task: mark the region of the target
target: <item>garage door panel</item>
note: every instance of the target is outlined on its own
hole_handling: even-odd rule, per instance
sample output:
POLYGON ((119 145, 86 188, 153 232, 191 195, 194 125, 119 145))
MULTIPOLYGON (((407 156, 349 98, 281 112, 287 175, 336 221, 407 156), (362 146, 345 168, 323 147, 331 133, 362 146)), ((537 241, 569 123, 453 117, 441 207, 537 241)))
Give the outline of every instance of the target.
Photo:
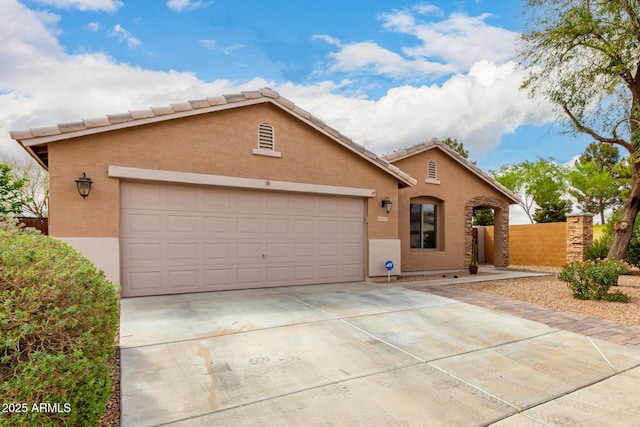
POLYGON ((316 244, 309 242, 293 242, 293 259, 299 259, 306 258, 315 256, 315 252, 316 244))
POLYGON ((234 219, 229 216, 204 216, 203 221, 203 232, 205 235, 214 234, 220 234, 218 233, 227 234, 232 233, 235 227, 231 227, 234 223, 234 219))
POLYGON ((339 268, 338 264, 330 264, 326 265, 320 265, 318 271, 318 277, 320 281, 338 281, 339 273, 338 275, 339 268))
POLYGON ((296 219, 294 222, 294 235, 305 235, 307 236, 315 233, 315 229, 316 221, 314 220, 309 220, 296 219))
POLYGON ((167 215, 166 224, 166 232, 170 234, 183 234, 181 233, 190 234, 197 233, 200 228, 198 222, 198 216, 174 215, 167 215))
POLYGON ((167 188, 166 192, 167 208, 171 210, 192 211, 198 208, 198 192, 196 188, 175 186, 177 187, 173 187, 167 188))
POLYGON ((168 289, 179 289, 183 291, 188 288, 189 289, 198 289, 200 281, 199 278, 199 273, 198 269, 179 269, 175 270, 169 269, 167 272, 167 277, 168 289))
POLYGON ((202 253, 198 244, 194 243, 167 243, 167 261, 185 260, 193 262, 202 261, 200 254, 202 253))
POLYGON ((207 261, 212 261, 216 260, 229 262, 232 258, 232 252, 235 246, 230 243, 204 243, 204 259, 207 261))
POLYGON ((240 217, 236 219, 236 225, 235 229, 238 234, 245 234, 262 235, 264 226, 263 223, 263 219, 259 217, 240 217))
POLYGON ((364 230, 365 204, 363 199, 315 195, 178 185, 129 183, 122 185, 121 230, 123 296, 148 295, 317 283, 362 280, 364 276, 364 230))

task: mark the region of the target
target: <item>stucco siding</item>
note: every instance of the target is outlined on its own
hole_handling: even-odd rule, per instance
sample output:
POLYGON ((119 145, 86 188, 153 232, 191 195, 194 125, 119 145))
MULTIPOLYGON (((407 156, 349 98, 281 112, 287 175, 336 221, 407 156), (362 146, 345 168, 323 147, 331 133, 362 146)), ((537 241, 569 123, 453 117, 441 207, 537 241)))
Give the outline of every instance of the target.
POLYGON ((466 168, 438 149, 432 149, 393 163, 419 181, 416 186, 399 190, 399 237, 402 243, 402 271, 415 271, 453 269, 465 268, 465 206, 469 200, 481 196, 506 200, 504 196, 489 184, 481 180, 466 168), (438 249, 411 249, 410 244, 410 220, 409 209, 412 198, 429 198, 440 201, 439 245, 438 249), (427 173, 427 164, 430 159, 436 160, 438 184, 426 183, 427 173))
POLYGON ((97 134, 49 144, 50 200, 51 235, 59 237, 92 237, 117 238, 120 234, 120 179, 108 176, 109 166, 117 166, 257 179, 335 186, 376 189, 375 197, 367 198, 366 239, 397 239, 398 210, 394 209, 388 216, 379 203, 387 195, 397 208, 398 180, 310 126, 271 104, 260 104, 97 134), (275 131, 275 149, 282 154, 280 158, 252 154, 256 147, 258 126, 263 122, 271 123, 275 131), (85 200, 78 195, 74 181, 84 172, 94 181, 91 193, 85 200))

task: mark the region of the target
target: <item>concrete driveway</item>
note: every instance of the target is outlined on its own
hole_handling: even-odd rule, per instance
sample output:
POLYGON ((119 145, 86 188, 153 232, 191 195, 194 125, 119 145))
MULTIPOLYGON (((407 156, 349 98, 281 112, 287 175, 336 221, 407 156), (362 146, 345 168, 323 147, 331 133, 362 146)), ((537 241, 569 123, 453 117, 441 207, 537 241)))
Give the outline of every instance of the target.
POLYGON ((121 405, 123 426, 292 426, 395 425, 466 426, 481 425, 512 426, 610 425, 640 425, 636 393, 640 386, 640 351, 426 293, 373 283, 349 283, 122 299, 121 324, 121 405))

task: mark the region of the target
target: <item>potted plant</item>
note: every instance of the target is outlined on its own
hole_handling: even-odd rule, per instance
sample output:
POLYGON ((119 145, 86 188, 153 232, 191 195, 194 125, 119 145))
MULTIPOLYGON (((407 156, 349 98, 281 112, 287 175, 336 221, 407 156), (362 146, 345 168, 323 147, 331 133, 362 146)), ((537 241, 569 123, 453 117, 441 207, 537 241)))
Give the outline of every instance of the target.
POLYGON ((474 240, 472 244, 472 251, 471 260, 469 266, 469 273, 472 274, 477 274, 478 270, 478 246, 476 241, 474 240))

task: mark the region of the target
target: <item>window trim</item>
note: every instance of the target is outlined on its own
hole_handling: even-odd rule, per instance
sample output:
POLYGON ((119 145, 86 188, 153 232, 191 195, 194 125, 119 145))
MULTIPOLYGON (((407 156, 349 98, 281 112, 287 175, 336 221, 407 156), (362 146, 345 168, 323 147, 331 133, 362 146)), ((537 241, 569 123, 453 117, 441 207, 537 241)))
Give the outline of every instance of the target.
POLYGON ((444 203, 440 199, 427 196, 420 197, 415 197, 410 199, 409 214, 409 250, 417 252, 440 252, 444 251, 444 230, 443 226, 444 222, 444 203), (424 211, 423 205, 433 205, 435 208, 435 222, 434 226, 435 236, 435 247, 414 247, 412 245, 412 205, 420 205, 420 238, 420 246, 424 243, 423 219, 424 211))

